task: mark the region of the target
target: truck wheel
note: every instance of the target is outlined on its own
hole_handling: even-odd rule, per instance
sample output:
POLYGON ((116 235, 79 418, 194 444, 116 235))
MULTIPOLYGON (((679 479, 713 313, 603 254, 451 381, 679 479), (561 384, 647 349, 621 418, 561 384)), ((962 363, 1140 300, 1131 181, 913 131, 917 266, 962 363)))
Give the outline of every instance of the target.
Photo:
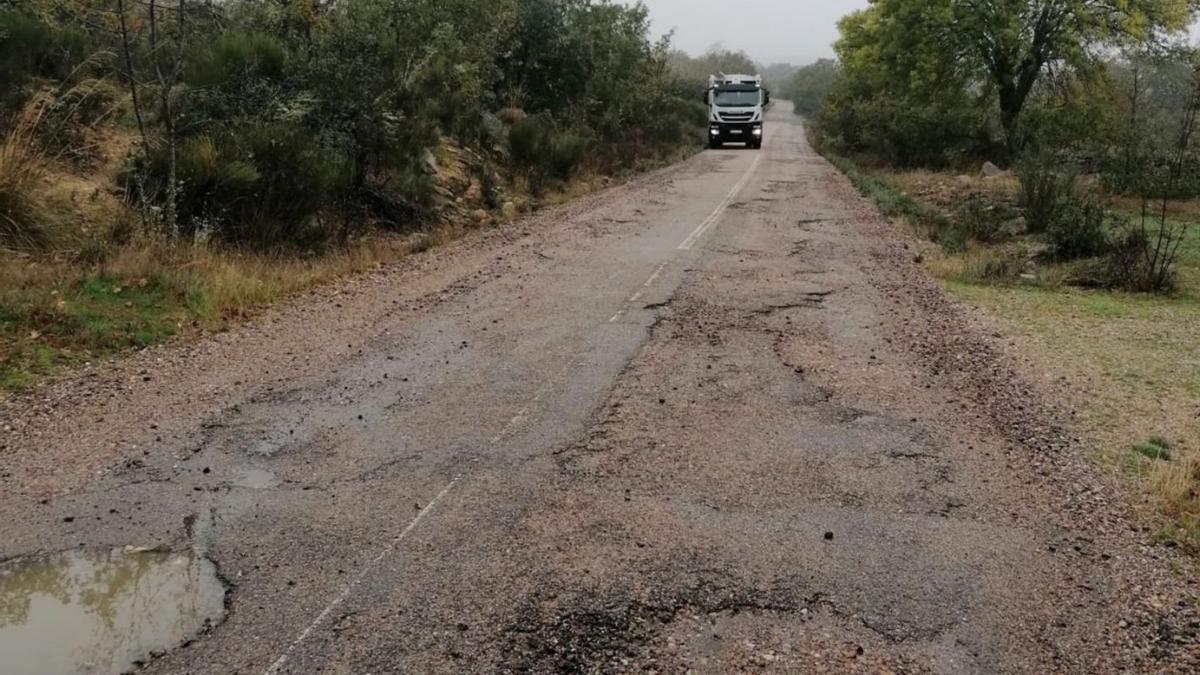
POLYGON ((710 139, 709 144, 709 149, 720 149, 723 147, 723 143, 721 141, 714 139, 710 139))
POLYGON ((760 150, 762 147, 762 140, 756 140, 758 141, 754 141, 751 145, 751 148, 755 150, 760 150))

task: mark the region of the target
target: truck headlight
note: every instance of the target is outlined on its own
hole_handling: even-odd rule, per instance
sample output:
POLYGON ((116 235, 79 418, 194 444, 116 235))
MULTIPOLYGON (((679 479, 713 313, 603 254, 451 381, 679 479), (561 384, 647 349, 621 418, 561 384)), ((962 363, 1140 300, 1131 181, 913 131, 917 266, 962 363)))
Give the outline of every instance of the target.
POLYGON ((754 128, 752 132, 753 135, 757 136, 761 136, 763 132, 764 131, 760 128, 754 128))
POLYGON ((720 134, 720 130, 717 128, 711 128, 710 130, 710 134, 714 136, 716 136, 720 134))

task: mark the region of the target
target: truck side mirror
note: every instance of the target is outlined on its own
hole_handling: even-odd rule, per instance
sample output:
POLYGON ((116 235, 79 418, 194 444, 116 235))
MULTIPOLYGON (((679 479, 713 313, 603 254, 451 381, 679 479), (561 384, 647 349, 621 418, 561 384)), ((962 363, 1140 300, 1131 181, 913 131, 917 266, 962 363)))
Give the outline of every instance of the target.
POLYGON ((769 90, 764 90, 764 104, 770 104, 771 100, 771 95, 769 90))

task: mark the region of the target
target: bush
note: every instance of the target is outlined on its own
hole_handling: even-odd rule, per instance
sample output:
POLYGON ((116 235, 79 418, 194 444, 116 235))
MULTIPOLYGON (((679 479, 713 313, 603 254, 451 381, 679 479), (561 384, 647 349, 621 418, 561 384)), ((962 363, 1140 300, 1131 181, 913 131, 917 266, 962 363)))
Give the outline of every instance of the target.
POLYGON ((1072 195, 1059 206, 1046 229, 1046 233, 1054 256, 1060 260, 1073 260, 1098 256, 1103 254, 1109 249, 1109 238, 1106 226, 1106 211, 1104 206, 1095 196, 1078 196, 1072 195))
POLYGON ((1017 216, 1008 209, 976 198, 967 201, 956 213, 951 225, 961 233, 962 238, 986 244, 1001 243, 1010 239, 1015 234, 1010 226, 1017 216))
POLYGON ((1020 203, 1023 208, 1028 231, 1032 233, 1044 233, 1059 217, 1059 212, 1075 195, 1078 183, 1076 174, 1060 170, 1053 162, 1043 158, 1032 158, 1019 165, 1016 171, 1020 187, 1020 203))
POLYGON ((513 126, 508 135, 510 157, 515 165, 530 172, 531 178, 539 180, 548 176, 561 180, 568 180, 587 152, 590 143, 581 135, 572 131, 558 132, 552 121, 545 117, 536 116, 524 119, 513 126))
POLYGON ((510 158, 515 165, 521 168, 530 169, 537 167, 545 156, 550 140, 551 132, 549 123, 542 117, 535 116, 523 119, 514 124, 510 130, 508 136, 510 158))
POLYGON ((33 16, 12 10, 0 10, 0 108, 19 107, 23 102, 23 87, 32 79, 66 80, 90 52, 89 41, 84 33, 75 29, 44 22, 33 16))
POLYGON ((1111 243, 1104 270, 1106 285, 1133 292, 1164 293, 1173 291, 1176 286, 1176 276, 1174 268, 1177 242, 1185 233, 1164 225, 1163 231, 1152 236, 1144 224, 1136 224, 1126 220, 1119 225, 1119 233, 1111 243))
POLYGON ((551 139, 547 161, 550 174, 562 180, 568 180, 584 157, 588 147, 588 141, 577 134, 569 133, 563 133, 551 139))
MULTIPOLYGON (((325 243, 335 232, 319 216, 334 211, 351 185, 349 163, 336 153, 318 145, 302 128, 282 123, 261 124, 245 123, 223 133, 186 139, 180 146, 177 155, 178 213, 181 232, 190 236, 208 233, 224 241, 266 249, 284 246, 311 247, 325 243)), ((167 149, 159 147, 147 170, 146 185, 152 196, 165 194, 167 170, 167 149)), ((126 185, 137 186, 127 174, 126 185)))

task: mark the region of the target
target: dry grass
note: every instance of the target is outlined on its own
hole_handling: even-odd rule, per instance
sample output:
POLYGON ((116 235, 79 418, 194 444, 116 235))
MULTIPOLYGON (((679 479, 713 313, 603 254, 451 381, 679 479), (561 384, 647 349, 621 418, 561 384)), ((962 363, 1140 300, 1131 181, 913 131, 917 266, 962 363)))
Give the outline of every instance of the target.
POLYGON ((0 391, 23 388, 66 367, 127 349, 206 331, 224 330, 233 322, 252 316, 275 302, 322 283, 367 270, 461 235, 455 227, 417 237, 377 236, 322 255, 302 258, 226 250, 204 246, 171 246, 159 241, 144 241, 111 250, 101 262, 84 266, 67 257, 33 256, 0 252, 0 391))
POLYGON ((890 171, 881 170, 874 173, 898 190, 916 199, 949 212, 953 212, 963 203, 971 199, 982 199, 989 202, 1000 203, 1015 202, 1019 188, 1016 178, 1010 174, 987 178, 962 174, 957 175, 925 170, 890 171))
POLYGON ((0 143, 0 247, 27 249, 45 248, 49 243, 50 236, 44 214, 34 195, 45 179, 45 157, 38 147, 34 137, 34 133, 41 118, 41 107, 30 106, 17 122, 14 129, 0 143))

